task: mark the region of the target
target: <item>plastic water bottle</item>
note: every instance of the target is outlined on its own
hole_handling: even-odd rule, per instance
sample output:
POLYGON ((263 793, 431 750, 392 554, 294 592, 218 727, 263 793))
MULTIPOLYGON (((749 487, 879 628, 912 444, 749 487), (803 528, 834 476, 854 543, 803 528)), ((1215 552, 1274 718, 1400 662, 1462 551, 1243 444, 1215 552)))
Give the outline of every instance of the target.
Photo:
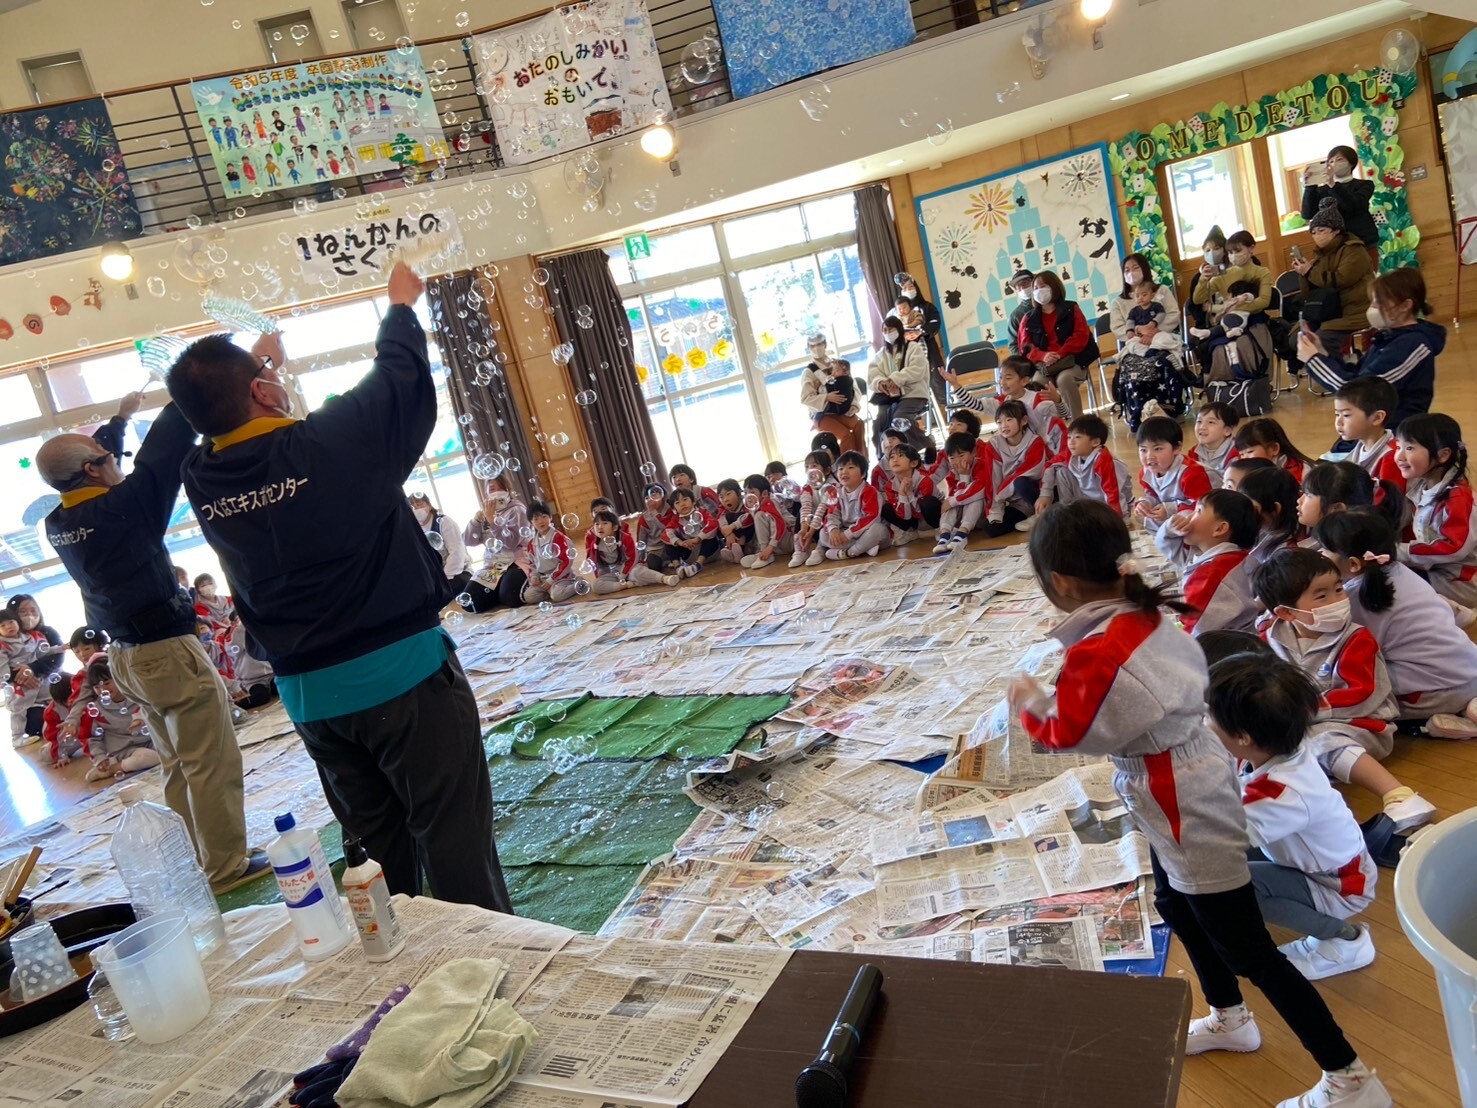
POLYGON ((130 897, 136 916, 141 920, 162 911, 176 909, 186 912, 197 949, 203 957, 225 941, 225 925, 208 881, 197 860, 191 839, 182 818, 170 808, 144 800, 139 784, 129 784, 118 791, 125 812, 112 840, 111 852, 130 897))
POLYGON ((306 961, 316 961, 338 953, 354 939, 355 931, 340 898, 318 835, 311 830, 298 828, 291 811, 276 817, 275 826, 280 835, 266 849, 299 940, 300 952, 306 961))

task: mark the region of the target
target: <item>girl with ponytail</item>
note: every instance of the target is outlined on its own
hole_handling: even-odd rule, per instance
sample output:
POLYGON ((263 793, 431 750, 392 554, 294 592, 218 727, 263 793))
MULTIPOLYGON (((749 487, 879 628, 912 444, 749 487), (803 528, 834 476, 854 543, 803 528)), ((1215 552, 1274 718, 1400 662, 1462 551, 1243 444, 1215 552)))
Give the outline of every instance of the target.
POLYGON ((1406 482, 1406 495, 1414 507, 1413 541, 1401 547, 1403 560, 1426 574, 1433 587, 1453 605, 1459 626, 1467 627, 1477 619, 1473 606, 1477 604, 1477 533, 1473 527, 1473 493, 1466 476, 1467 452, 1458 422, 1445 414, 1429 413, 1405 419, 1396 433, 1395 463, 1406 482))
POLYGON ((1302 483, 1302 493, 1298 500, 1297 521, 1304 528, 1310 530, 1333 512, 1359 508, 1374 508, 1398 529, 1404 526, 1408 503, 1401 488, 1389 480, 1376 480, 1362 467, 1351 461, 1318 464, 1307 471, 1302 483))

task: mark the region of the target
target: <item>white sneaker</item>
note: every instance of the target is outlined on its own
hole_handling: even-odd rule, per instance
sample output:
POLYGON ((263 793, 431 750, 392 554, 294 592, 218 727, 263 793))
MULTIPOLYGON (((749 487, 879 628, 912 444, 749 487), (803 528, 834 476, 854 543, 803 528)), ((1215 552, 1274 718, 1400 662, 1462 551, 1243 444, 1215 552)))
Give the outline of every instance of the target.
POLYGON ((1213 1009, 1209 1015, 1190 1022, 1186 1045, 1186 1055, 1193 1055, 1219 1050, 1244 1053, 1258 1050, 1261 1044, 1261 1035, 1253 1016, 1248 1012, 1244 1021, 1234 1025, 1213 1009))
POLYGON ((1029 533, 1033 528, 1036 522, 1037 517, 1033 515, 1027 517, 1019 522, 1015 526, 1015 531, 1023 533, 1029 533))
POLYGON ((898 528, 893 528, 891 545, 895 548, 907 545, 915 538, 917 533, 898 528))
POLYGON ((1477 737, 1477 723, 1463 715, 1447 714, 1435 714, 1427 720, 1424 730, 1429 737, 1453 740, 1465 740, 1477 737))
POLYGON ((1394 821, 1396 833, 1404 834, 1430 823, 1435 819, 1436 807, 1420 795, 1416 795, 1384 806, 1384 814, 1394 821))
POLYGON ((827 553, 818 546, 809 554, 804 563, 807 566, 819 566, 825 559, 827 553))
POLYGON ((700 571, 702 567, 698 564, 694 563, 685 563, 679 571, 680 576, 687 578, 691 578, 697 575, 700 571))
POLYGON ((870 557, 874 557, 880 552, 880 545, 878 546, 874 546, 866 552, 866 556, 870 557))
POLYGON ((41 740, 41 735, 28 735, 24 734, 13 739, 13 749, 20 749, 35 744, 41 740))
POLYGON ((962 532, 953 534, 950 543, 950 552, 964 549, 967 545, 969 540, 967 534, 962 532))
POLYGON ((731 547, 724 547, 719 552, 719 556, 723 561, 736 564, 740 562, 740 555, 736 554, 731 547))
POLYGON ((842 560, 846 558, 847 554, 845 548, 833 548, 826 550, 824 555, 827 560, 842 560))
POLYGON ((744 556, 740 563, 744 568, 757 569, 761 569, 771 565, 774 561, 773 557, 763 559, 757 554, 744 556))
POLYGON ((797 549, 793 552, 791 559, 788 564, 790 568, 798 568, 806 563, 807 556, 805 551, 797 549))
POLYGON ((1329 1073, 1325 1072, 1317 1085, 1301 1096, 1280 1102, 1277 1108, 1393 1108, 1394 1102, 1390 1094, 1373 1070, 1365 1070, 1357 1075, 1344 1072, 1329 1073))
POLYGON ((670 586, 675 586, 679 584, 682 578, 679 575, 674 574, 663 576, 662 580, 665 585, 670 586))
POLYGON ((932 552, 934 554, 945 554, 950 551, 953 537, 952 532, 941 532, 932 552))
POLYGON ((1199 339, 1207 338, 1211 333, 1210 329, 1192 327, 1188 330, 1192 337, 1199 339))
POLYGON ((1360 926, 1358 937, 1351 940, 1306 938, 1278 947, 1308 981, 1314 981, 1363 968, 1375 960, 1375 949, 1368 926, 1360 926))

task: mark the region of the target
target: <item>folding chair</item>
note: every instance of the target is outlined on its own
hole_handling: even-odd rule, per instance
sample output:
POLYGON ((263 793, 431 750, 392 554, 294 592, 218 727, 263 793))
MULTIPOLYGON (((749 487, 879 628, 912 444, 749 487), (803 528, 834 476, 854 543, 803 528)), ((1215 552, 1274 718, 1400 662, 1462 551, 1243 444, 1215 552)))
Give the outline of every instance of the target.
MULTIPOLYGON (((1271 303, 1276 305, 1276 310, 1279 317, 1283 316, 1285 306, 1289 298, 1302 296, 1300 275, 1293 271, 1287 271, 1277 276, 1274 282, 1273 297, 1271 303)), ((1286 362, 1274 352, 1275 362, 1273 370, 1272 392, 1274 402, 1283 391, 1292 391, 1298 389, 1300 382, 1296 374, 1290 373, 1286 362), (1280 382, 1279 377, 1286 377, 1285 385, 1280 382)), ((1269 315, 1273 309, 1269 303, 1269 315)))
POLYGON ((1106 370, 1108 365, 1117 363, 1119 355, 1119 344, 1117 336, 1111 330, 1110 316, 1099 314, 1094 323, 1095 338, 1098 346, 1099 355, 1096 366, 1102 394, 1106 404, 1096 400, 1094 396, 1095 391, 1090 372, 1086 379, 1089 397, 1089 408, 1095 410, 1105 406, 1116 408, 1106 370))
MULTIPOLYGON (((1273 361, 1271 372, 1271 393, 1274 403, 1279 397, 1283 389, 1282 381, 1286 368, 1284 360, 1274 344, 1272 357, 1273 361)), ((1271 292, 1266 312, 1270 318, 1281 318, 1282 292, 1274 285, 1271 292)), ((1296 388, 1296 381, 1287 387, 1296 388)))
POLYGON ((992 343, 982 342, 960 347, 952 351, 947 360, 947 368, 959 378, 957 390, 973 393, 984 390, 994 391, 996 387, 996 372, 1000 364, 999 352, 992 343))

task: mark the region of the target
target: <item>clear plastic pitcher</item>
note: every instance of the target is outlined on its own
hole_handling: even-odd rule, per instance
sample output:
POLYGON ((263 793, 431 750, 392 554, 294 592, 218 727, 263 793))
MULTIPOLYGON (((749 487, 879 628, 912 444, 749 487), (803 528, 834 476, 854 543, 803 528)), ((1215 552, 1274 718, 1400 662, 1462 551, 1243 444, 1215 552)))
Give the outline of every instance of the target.
POLYGON ((94 963, 104 973, 122 1005, 137 1038, 144 1043, 163 1043, 182 1035, 198 1024, 208 1014, 211 1002, 201 961, 197 953, 186 914, 177 910, 151 916, 120 932, 95 952, 94 963))

